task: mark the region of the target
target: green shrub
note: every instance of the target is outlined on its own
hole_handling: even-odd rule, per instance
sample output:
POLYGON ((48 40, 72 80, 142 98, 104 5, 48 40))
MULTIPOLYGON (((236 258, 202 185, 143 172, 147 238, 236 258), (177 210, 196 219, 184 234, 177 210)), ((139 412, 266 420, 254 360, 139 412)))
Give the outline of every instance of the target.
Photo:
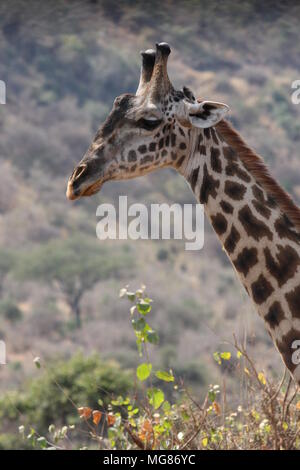
MULTIPOLYGON (((82 354, 78 354, 68 361, 61 360, 52 362, 42 373, 42 377, 30 379, 22 391, 12 393, 6 392, 0 399, 0 418, 2 426, 1 433, 16 431, 20 424, 27 425, 36 429, 38 433, 47 434, 49 425, 72 424, 78 420, 78 414, 77 407, 86 404, 99 408, 99 399, 105 408, 109 403, 112 397, 127 393, 132 383, 131 374, 127 371, 121 370, 119 365, 113 361, 102 362, 96 354, 86 358, 82 354)), ((0 445, 4 446, 5 440, 4 435, 0 433, 0 445)))
POLYGON ((2 300, 0 303, 0 317, 3 317, 11 322, 19 321, 22 317, 22 313, 18 306, 17 307, 16 303, 9 299, 5 299, 7 300, 2 300))

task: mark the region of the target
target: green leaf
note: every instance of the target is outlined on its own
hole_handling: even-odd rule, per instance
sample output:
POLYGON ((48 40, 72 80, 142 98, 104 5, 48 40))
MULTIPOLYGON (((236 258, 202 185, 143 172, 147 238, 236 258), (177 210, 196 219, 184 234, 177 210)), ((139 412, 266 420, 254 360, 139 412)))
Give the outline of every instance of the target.
POLYGON ((163 371, 157 371, 155 374, 158 379, 168 382, 174 382, 174 376, 171 374, 167 372, 163 371))
POLYGON ((206 437, 202 439, 202 443, 203 447, 207 447, 208 443, 208 438, 206 437))
POLYGON ((137 305, 137 309, 140 314, 144 315, 148 314, 151 310, 152 307, 151 307, 150 303, 145 301, 146 300, 141 300, 137 305))
POLYGON ((46 448, 47 444, 47 442, 45 438, 46 437, 42 437, 42 436, 38 438, 37 441, 37 442, 41 448, 44 448, 42 449, 46 448))
POLYGON ((163 404, 163 410, 166 414, 167 413, 171 410, 171 406, 169 402, 167 401, 166 400, 163 404))
POLYGON ((137 320, 133 319, 132 321, 132 325, 135 330, 138 331, 143 331, 146 325, 144 318, 140 318, 137 320))
POLYGON ((164 401, 164 394, 162 390, 155 388, 151 389, 149 389, 147 393, 148 395, 150 405, 151 405, 155 408, 153 409, 157 409, 161 406, 164 401))
POLYGON ((137 372, 136 370, 137 377, 140 381, 144 381, 145 380, 150 376, 152 369, 152 364, 150 363, 143 363, 137 367, 137 372))
POLYGON ((148 341, 152 344, 158 344, 159 340, 159 337, 156 331, 152 330, 147 332, 147 337, 148 341))
POLYGON ((221 363, 220 356, 218 352, 214 352, 213 355, 214 360, 220 365, 221 363))

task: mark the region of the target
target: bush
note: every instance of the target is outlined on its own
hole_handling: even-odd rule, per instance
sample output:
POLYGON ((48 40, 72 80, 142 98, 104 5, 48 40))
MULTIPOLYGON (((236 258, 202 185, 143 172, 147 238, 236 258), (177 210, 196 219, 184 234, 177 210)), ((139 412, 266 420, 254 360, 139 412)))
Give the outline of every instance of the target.
POLYGON ((0 317, 2 316, 3 317, 11 322, 19 321, 22 317, 22 313, 18 306, 11 300, 7 299, 0 302, 0 317))
MULTIPOLYGON (((109 404, 112 397, 127 393, 132 382, 130 372, 121 370, 117 362, 111 361, 103 362, 95 355, 85 358, 82 354, 78 354, 68 361, 61 360, 52 362, 44 371, 41 377, 29 380, 23 391, 16 393, 6 393, 0 399, 0 417, 2 425, 2 433, 5 431, 6 440, 8 438, 6 433, 16 431, 17 424, 29 425, 39 433, 47 434, 49 425, 53 424, 57 426, 63 423, 71 426, 78 418, 77 405, 89 403, 94 407, 99 407, 99 399, 105 408, 109 404)), ((0 434, 0 448, 5 442, 4 435, 0 434)))

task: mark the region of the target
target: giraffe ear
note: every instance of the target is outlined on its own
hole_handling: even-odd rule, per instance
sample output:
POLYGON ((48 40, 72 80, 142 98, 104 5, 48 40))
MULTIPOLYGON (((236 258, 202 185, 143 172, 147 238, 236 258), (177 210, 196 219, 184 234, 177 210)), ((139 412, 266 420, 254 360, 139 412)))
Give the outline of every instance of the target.
POLYGON ((198 128, 208 128, 215 125, 224 118, 224 117, 229 110, 229 108, 226 104, 218 102, 208 101, 201 101, 203 102, 190 104, 192 103, 185 102, 186 110, 186 117, 190 124, 191 125, 198 128))

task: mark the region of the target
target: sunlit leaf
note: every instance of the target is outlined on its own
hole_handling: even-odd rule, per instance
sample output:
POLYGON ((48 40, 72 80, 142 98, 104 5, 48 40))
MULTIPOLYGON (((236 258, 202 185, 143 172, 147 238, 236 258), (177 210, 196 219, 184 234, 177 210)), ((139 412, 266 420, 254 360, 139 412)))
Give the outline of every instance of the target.
POLYGON ((140 365, 137 368, 136 374, 138 379, 141 381, 143 381, 147 379, 150 375, 152 370, 152 364, 150 363, 144 363, 140 365))
POLYGON ((221 363, 220 356, 218 352, 214 352, 213 355, 214 360, 220 365, 221 363))
POLYGON ((203 447, 207 447, 208 443, 208 438, 206 437, 202 439, 202 443, 203 447))
POLYGON ((171 374, 167 372, 163 371, 157 371, 155 374, 158 379, 168 382, 174 382, 174 376, 171 374))
POLYGON ((260 382, 264 385, 266 385, 266 379, 263 373, 261 372, 259 373, 258 374, 258 378, 260 382))
POLYGON ((140 314, 144 315, 148 314, 151 310, 152 307, 151 307, 150 303, 145 301, 146 300, 141 300, 137 305, 137 310, 138 310, 140 314))
POLYGON ((47 444, 47 442, 45 438, 45 437, 42 436, 38 438, 37 441, 37 442, 42 449, 46 448, 47 444))
POLYGON ((222 352, 221 354, 220 352, 220 357, 224 360, 230 360, 231 356, 231 353, 229 352, 222 352))
POLYGON ((155 388, 154 388, 147 391, 150 404, 155 408, 153 409, 158 409, 162 404, 164 401, 164 394, 162 390, 155 388))

